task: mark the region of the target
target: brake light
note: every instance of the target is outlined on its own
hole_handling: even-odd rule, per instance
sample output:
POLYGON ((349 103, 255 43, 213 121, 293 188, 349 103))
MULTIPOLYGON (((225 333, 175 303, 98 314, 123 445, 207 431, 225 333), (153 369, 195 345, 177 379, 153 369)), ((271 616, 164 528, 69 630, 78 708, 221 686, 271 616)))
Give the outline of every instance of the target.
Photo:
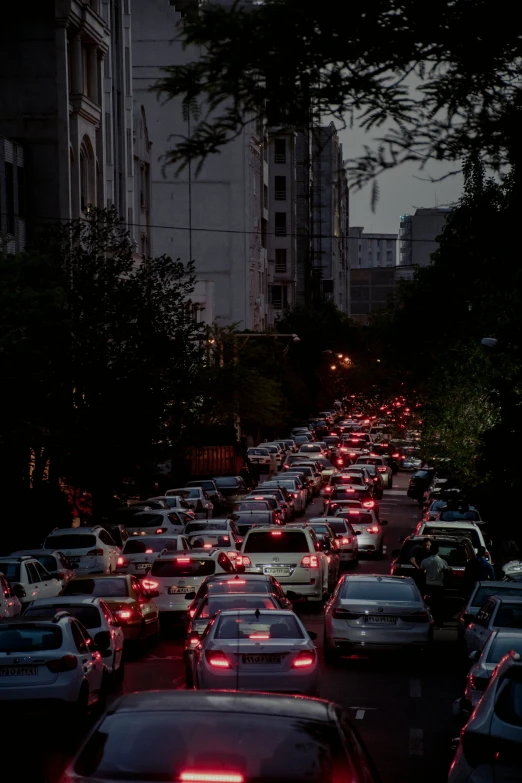
POLYGON ((399 458, 400 454, 396 453, 394 453, 393 455, 392 453, 392 458, 399 458))
POLYGON ((354 452, 353 452, 348 455, 351 457, 356 457, 356 453, 354 452))
POLYGON ((212 549, 212 545, 210 544, 204 544, 204 549, 212 549))
POLYGON ((189 557, 177 557, 176 560, 176 562, 181 563, 189 563, 191 562, 191 558, 189 557))
POLYGON ((199 642, 199 637, 194 637, 189 640, 189 645, 197 645, 199 642))
POLYGON ((181 783, 244 783, 244 779, 243 775, 239 773, 215 772, 207 772, 187 771, 180 774, 180 779, 181 783))
MULTIPOLYGON (((246 584, 246 580, 234 579, 230 580, 227 580, 227 584, 241 585, 245 585, 246 584)), ((239 557, 239 555, 236 556, 239 557)))
POLYGON ((348 511, 349 515, 358 515, 361 513, 357 510, 350 510, 348 511))
POLYGON ((348 448, 346 447, 341 447, 341 452, 347 452, 348 450, 348 448))
POLYGON ((306 555, 302 558, 301 565, 302 567, 311 568, 319 568, 319 561, 317 555, 306 555))
POLYGON ((329 493, 333 491, 331 490, 334 489, 330 486, 326 486, 324 490, 325 493, 329 493))
POLYGON ((352 540, 351 537, 344 537, 341 539, 341 543, 344 544, 350 544, 352 540))
POLYGON ((158 582, 157 582, 153 580, 145 579, 142 582, 143 587, 148 591, 152 590, 156 590, 160 586, 158 582))
POLYGON ((227 669, 231 668, 230 662, 222 651, 217 651, 213 650, 211 651, 206 651, 205 655, 207 660, 208 664, 216 668, 227 669))
POLYGON ((255 633, 249 635, 249 639, 260 640, 267 640, 270 638, 270 634, 266 633, 255 633))
POLYGON ((343 465, 343 461, 342 459, 338 459, 337 462, 338 465, 343 465))
POLYGON ((274 536, 281 536, 282 534, 282 532, 280 531, 271 531, 271 535, 274 536))
POLYGON ((120 619, 129 620, 132 616, 132 611, 130 610, 118 610, 116 613, 120 619))
POLYGON ((335 619, 358 619, 362 617, 362 613, 355 613, 345 609, 339 608, 335 608, 332 614, 335 619))
POLYGON ((151 554, 153 553, 153 549, 146 549, 145 552, 145 554, 151 554))
POLYGON ((238 555, 236 559, 236 565, 239 566, 245 566, 243 567, 251 566, 251 561, 249 557, 244 555, 238 555))
POLYGON ((373 501, 364 501, 361 505, 365 508, 371 508, 375 507, 375 502, 373 501))
POLYGON ((464 577, 465 573, 465 569, 462 567, 453 567, 451 570, 453 575, 455 576, 464 577))
POLYGON ((386 467, 384 466, 378 466, 377 469, 377 471, 383 473, 381 472, 386 472, 386 467))
POLYGON ((104 550, 100 548, 96 548, 87 552, 88 557, 89 556, 103 556, 104 554, 104 550))
POLYGON ((120 556, 120 557, 117 558, 117 566, 126 566, 130 563, 125 558, 120 556))
POLYGON ((167 528, 159 528, 157 529, 156 529, 155 533, 159 535, 160 534, 167 532, 167 528))
POLYGON ((365 529, 369 532, 368 533, 376 534, 379 533, 380 529, 379 526, 375 525, 365 529))
POLYGON ((192 608, 188 610, 188 613, 189 617, 193 618, 194 617, 196 612, 196 608, 192 608))
POLYGON ((308 667, 314 664, 316 655, 311 651, 301 651, 298 655, 294 661, 292 665, 293 668, 303 668, 308 667))
POLYGON ((72 655, 65 655, 59 659, 50 661, 46 664, 47 668, 53 673, 58 673, 62 672, 71 671, 78 667, 78 660, 76 656, 72 655))

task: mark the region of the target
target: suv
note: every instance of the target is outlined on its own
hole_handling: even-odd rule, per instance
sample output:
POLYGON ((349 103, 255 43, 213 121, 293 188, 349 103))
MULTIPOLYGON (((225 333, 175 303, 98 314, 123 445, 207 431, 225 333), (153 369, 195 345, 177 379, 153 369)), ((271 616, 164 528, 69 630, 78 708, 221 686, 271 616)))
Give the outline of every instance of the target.
POLYGON ((101 573, 110 573, 116 570, 118 557, 121 551, 116 545, 109 533, 100 526, 56 529, 46 538, 44 549, 57 549, 63 553, 75 571, 76 575, 101 573))
MULTIPOLYGON (((414 534, 419 535, 426 535, 464 537, 469 538, 476 553, 479 546, 483 546, 487 551, 487 545, 481 530, 475 523, 471 522, 443 521, 437 520, 432 522, 422 521, 418 524, 414 534)), ((485 556, 489 556, 488 551, 485 556)))
POLYGON ((277 527, 252 528, 247 532, 241 548, 241 553, 236 560, 236 567, 244 567, 247 573, 262 573, 273 576, 278 580, 288 597, 292 599, 304 598, 310 601, 321 602, 328 591, 328 562, 315 533, 309 526, 303 528, 277 527))
POLYGON ((27 605, 38 598, 50 598, 58 596, 62 589, 62 582, 52 577, 44 566, 35 558, 28 556, 10 556, 0 558, 0 571, 10 583, 12 594, 18 598, 22 605, 27 605))
POLYGON ((462 596, 465 590, 465 570, 468 563, 476 557, 471 543, 468 538, 453 538, 449 536, 413 536, 406 537, 400 550, 393 550, 391 554, 393 558, 390 573, 396 575, 412 577, 421 587, 424 582, 424 573, 413 566, 410 562, 414 548, 428 538, 439 545, 439 556, 447 562, 452 571, 445 572, 445 588, 462 596))
POLYGON ((393 486, 393 472, 386 457, 382 456, 375 456, 371 454, 367 456, 361 456, 356 459, 356 464, 367 465, 375 465, 379 474, 380 474, 383 480, 384 488, 391 489, 393 486))

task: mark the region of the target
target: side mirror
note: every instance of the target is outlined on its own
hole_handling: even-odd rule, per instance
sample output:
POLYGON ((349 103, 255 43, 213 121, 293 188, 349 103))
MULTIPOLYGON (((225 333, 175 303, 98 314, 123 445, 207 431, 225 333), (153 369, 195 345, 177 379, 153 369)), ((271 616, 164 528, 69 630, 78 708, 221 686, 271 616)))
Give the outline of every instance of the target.
POLYGON ((398 549, 394 549, 393 551, 392 549, 391 556, 394 557, 398 557, 400 554, 400 550, 398 549))
MULTIPOLYGON (((196 593, 194 590, 193 592, 185 594, 185 600, 192 600, 196 597, 196 593)), ((158 594, 159 596, 159 593, 158 594)))
POLYGON ((310 631, 308 631, 308 634, 311 640, 314 641, 316 640, 318 636, 316 632, 310 631))
POLYGON ((107 631, 99 631, 94 637, 94 642, 100 651, 105 651, 110 647, 111 641, 110 633, 107 631))
POLYGON ((148 598, 153 599, 159 597, 160 594, 158 590, 149 590, 146 595, 147 595, 148 598))
POLYGON ((389 525, 388 524, 388 520, 382 520, 381 522, 380 520, 380 525, 383 526, 389 525))

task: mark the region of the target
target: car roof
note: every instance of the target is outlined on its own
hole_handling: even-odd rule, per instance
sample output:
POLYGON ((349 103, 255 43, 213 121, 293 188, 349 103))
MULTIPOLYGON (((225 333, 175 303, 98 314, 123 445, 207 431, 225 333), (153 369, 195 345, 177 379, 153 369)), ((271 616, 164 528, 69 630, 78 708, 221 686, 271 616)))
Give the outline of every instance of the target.
POLYGON ((199 691, 168 690, 164 691, 145 691, 132 693, 122 697, 111 706, 106 714, 154 711, 202 712, 245 713, 256 715, 270 715, 327 722, 333 723, 335 719, 332 703, 325 700, 315 699, 298 696, 232 691, 199 691))
POLYGON ((77 527, 59 528, 54 530, 47 534, 47 538, 51 537, 55 535, 68 534, 91 534, 96 532, 102 529, 100 525, 94 525, 96 526, 85 527, 81 526, 77 527))
POLYGON ((83 595, 70 595, 72 596, 64 595, 66 596, 36 599, 29 608, 36 606, 38 608, 44 608, 47 606, 53 606, 57 605, 60 606, 68 604, 86 604, 99 606, 99 602, 105 600, 103 597, 83 595))
MULTIPOLYGON (((45 554, 62 554, 60 550, 52 549, 45 549, 33 548, 35 549, 18 550, 14 552, 10 553, 9 557, 14 557, 29 556, 37 559, 38 555, 45 554)), ((6 558, 1 558, 4 560, 6 558)))
POLYGON ((468 528, 472 529, 479 530, 479 529, 475 522, 468 520, 429 520, 431 521, 425 520, 421 524, 436 527, 448 526, 448 530, 453 526, 460 528, 468 528))
POLYGON ((345 581, 349 580, 352 581, 377 581, 386 584, 390 584, 400 582, 413 582, 412 578, 408 576, 402 576, 374 574, 345 574, 344 577, 345 581))

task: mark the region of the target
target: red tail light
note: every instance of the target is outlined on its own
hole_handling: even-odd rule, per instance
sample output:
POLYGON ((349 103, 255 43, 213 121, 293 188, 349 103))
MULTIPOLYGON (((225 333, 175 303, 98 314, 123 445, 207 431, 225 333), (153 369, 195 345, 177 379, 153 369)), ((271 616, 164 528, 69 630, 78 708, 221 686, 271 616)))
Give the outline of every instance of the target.
POLYGON ((358 619, 362 617, 362 613, 355 613, 345 609, 339 608, 335 608, 332 614, 335 619, 343 619, 347 620, 352 619, 358 619))
POLYGON ((189 557, 178 557, 177 559, 176 557, 176 562, 181 563, 189 563, 191 562, 191 558, 189 557))
POLYGON ((324 490, 325 493, 329 493, 332 492, 332 486, 326 486, 324 490))
POLYGON ((377 471, 383 473, 381 472, 386 472, 386 467, 382 466, 378 466, 377 469, 377 471))
POLYGON ((338 459, 337 462, 338 465, 343 465, 343 461, 342 459, 338 459))
POLYGON ((61 658, 57 660, 50 661, 46 664, 48 669, 53 673, 57 673, 71 671, 78 667, 78 660, 76 656, 72 655, 66 655, 61 658))
POLYGON ((125 558, 120 556, 120 557, 117 558, 117 566, 128 566, 129 562, 125 558))
POLYGON ((153 553, 153 549, 146 549, 145 552, 145 554, 151 554, 153 553))
POLYGON ((302 558, 301 565, 302 567, 313 568, 319 568, 319 561, 317 555, 306 555, 302 558))
POLYGON ((230 662, 222 651, 206 651, 205 656, 208 664, 216 668, 227 669, 231 668, 230 662))
POLYGON ((96 548, 87 552, 87 556, 103 556, 104 554, 104 550, 100 548, 96 548))
POLYGON ((199 637, 193 637, 189 639, 189 645, 193 645, 194 646, 198 644, 199 642, 199 637))
POLYGON ((251 561, 249 557, 245 555, 238 555, 235 562, 237 566, 245 566, 243 567, 251 566, 251 561))
POLYGON ((365 501, 361 503, 364 508, 371 508, 375 507, 375 502, 373 501, 365 501))
POLYGON ((242 774, 230 772, 209 772, 185 771, 180 773, 180 783, 244 783, 244 778, 242 774))
POLYGON ((160 585, 159 584, 159 583, 153 580, 145 579, 141 581, 144 588, 145 589, 149 591, 158 589, 160 585))
POLYGON ((127 620, 131 619, 133 615, 133 611, 131 610, 118 610, 114 613, 118 616, 118 618, 123 620, 127 620))
POLYGON ((376 534, 379 533, 380 529, 379 526, 375 525, 365 529, 369 532, 368 533, 376 534))
POLYGON ((344 537, 341 539, 341 543, 344 544, 350 544, 352 540, 351 537, 344 537))
POLYGON ((316 657, 314 652, 310 651, 301 651, 298 655, 294 661, 292 665, 293 668, 303 668, 311 666, 315 663, 316 657))
POLYGON ((453 575, 456 576, 460 577, 464 577, 465 573, 465 570, 462 566, 461 568, 457 567, 453 567, 451 570, 453 575))
POLYGON ((197 610, 195 609, 197 608, 191 608, 193 609, 189 609, 188 612, 189 617, 193 618, 195 615, 197 610))
POLYGON ((167 528, 159 528, 157 529, 156 529, 155 533, 159 535, 160 534, 167 532, 167 528))
MULTIPOLYGON (((232 580, 227 580, 227 584, 241 585, 245 585, 247 583, 246 580, 234 579, 230 579, 232 580)), ((236 556, 239 557, 239 555, 236 556)))
POLYGON ((400 454, 396 453, 394 454, 392 454, 392 458, 399 458, 400 454))
POLYGON ((274 536, 282 536, 282 532, 280 531, 271 531, 271 535, 274 536))

